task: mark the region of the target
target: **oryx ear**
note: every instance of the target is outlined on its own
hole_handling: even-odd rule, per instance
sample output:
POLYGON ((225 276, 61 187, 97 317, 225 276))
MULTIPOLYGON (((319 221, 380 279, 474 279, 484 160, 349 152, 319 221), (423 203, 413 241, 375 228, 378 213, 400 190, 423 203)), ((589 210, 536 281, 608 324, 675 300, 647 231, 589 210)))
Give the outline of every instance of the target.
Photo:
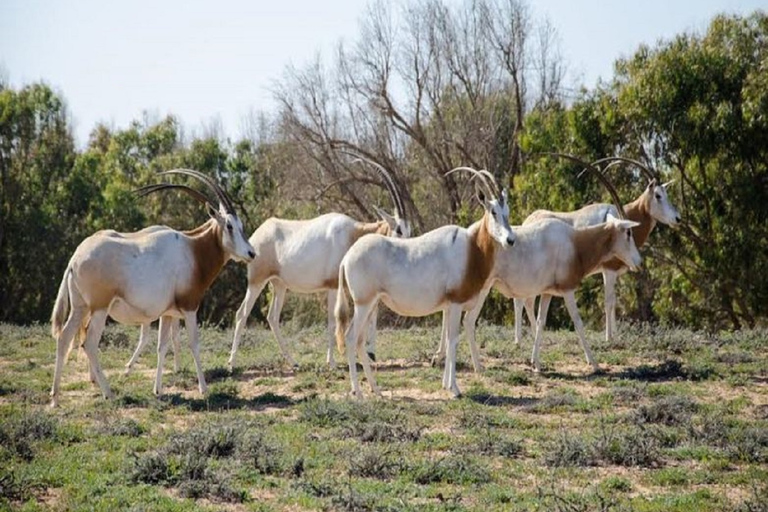
POLYGON ((671 185, 676 182, 676 179, 673 179, 661 185, 666 191, 667 187, 671 185))
POLYGON ((641 223, 629 220, 624 219, 626 220, 621 220, 617 221, 617 224, 622 228, 628 229, 633 228, 640 225, 640 224, 641 223))
POLYGON ((501 190, 500 198, 499 198, 501 206, 508 204, 508 193, 506 187, 501 190))
POLYGON ((649 183, 648 188, 649 190, 653 190, 656 185, 657 185, 657 181, 654 177, 649 183))
POLYGON ((222 217, 220 211, 214 207, 211 203, 206 203, 206 207, 208 215, 212 218, 218 220, 216 221, 221 221, 222 217))
POLYGON ((387 213, 386 211, 375 205, 372 205, 373 208, 376 213, 382 220, 386 221, 389 226, 391 230, 395 230, 397 226, 397 219, 393 216, 387 213))
POLYGON ((475 192, 476 198, 482 206, 483 206, 487 208, 488 204, 488 199, 482 187, 478 184, 475 188, 475 192))

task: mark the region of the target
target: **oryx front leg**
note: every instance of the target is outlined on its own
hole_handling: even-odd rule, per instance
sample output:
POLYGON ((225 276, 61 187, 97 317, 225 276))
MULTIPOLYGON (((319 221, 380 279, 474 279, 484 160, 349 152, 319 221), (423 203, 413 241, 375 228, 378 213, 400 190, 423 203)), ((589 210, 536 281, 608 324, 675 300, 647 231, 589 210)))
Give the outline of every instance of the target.
POLYGON ((230 371, 233 369, 235 362, 235 356, 247 324, 247 320, 254 306, 266 283, 266 280, 256 284, 250 283, 247 290, 246 295, 241 305, 236 312, 236 324, 234 334, 233 342, 229 359, 228 364, 230 371))
POLYGON ((617 273, 615 272, 607 270, 603 272, 603 276, 605 288, 605 306, 606 324, 605 337, 606 341, 610 341, 613 337, 616 326, 616 317, 615 313, 616 309, 616 287, 617 273))
POLYGON ((141 325, 140 331, 139 342, 132 356, 125 366, 125 375, 131 374, 132 367, 136 362, 143 351, 145 347, 149 341, 150 337, 151 325, 150 323, 145 323, 141 325))
POLYGON ((327 355, 326 360, 327 363, 331 369, 335 369, 336 365, 334 353, 336 321, 334 312, 338 293, 337 289, 327 290, 327 317, 328 339, 327 355))
POLYGON ((592 366, 595 371, 600 370, 594 359, 591 351, 586 339, 582 322, 575 299, 575 295, 573 291, 570 291, 563 295, 566 307, 573 322, 578 335, 588 363, 592 366))
MULTIPOLYGON (((522 312, 524 305, 524 299, 515 297, 513 300, 514 301, 515 329, 515 344, 519 345, 522 337, 522 312)), ((531 325, 534 326, 533 322, 531 325)))
POLYGON ((156 376, 154 388, 154 394, 158 397, 162 395, 163 390, 162 381, 162 377, 164 366, 164 361, 168 346, 168 340, 170 328, 170 317, 161 317, 159 322, 158 331, 157 361, 156 376))
POLYGON ((267 319, 270 326, 278 342, 279 347, 283 356, 290 366, 294 367, 298 366, 288 350, 280 329, 280 315, 283 305, 287 289, 284 284, 276 280, 272 282, 273 292, 273 296, 267 319))
POLYGON ((540 361, 540 349, 541 339, 546 322, 547 315, 552 296, 545 294, 541 296, 539 304, 539 311, 536 323, 536 331, 531 362, 536 372, 540 372, 541 368, 540 361))
POLYGON ((476 341, 476 324, 484 303, 490 291, 490 286, 482 290, 476 299, 475 306, 464 315, 463 325, 466 332, 471 354, 474 370, 477 374, 484 371, 476 341))
POLYGON ((180 341, 180 320, 177 318, 171 318, 170 336, 173 342, 174 352, 174 372, 177 373, 180 371, 180 358, 181 354, 180 341))
POLYGON ((190 348, 192 353, 195 364, 197 374, 200 394, 206 394, 207 387, 200 359, 199 348, 199 331, 196 316, 196 311, 192 312, 184 312, 184 319, 189 341, 190 348))
POLYGON ((444 324, 447 326, 446 331, 448 343, 444 373, 443 378, 443 388, 450 390, 455 397, 459 397, 461 393, 457 384, 456 373, 456 361, 461 319, 461 305, 451 304, 444 312, 444 324))
POLYGON ((448 343, 447 338, 447 326, 445 320, 445 311, 443 311, 443 320, 441 326, 441 332, 437 351, 436 351, 431 360, 431 366, 435 366, 444 361, 446 353, 446 348, 448 343))

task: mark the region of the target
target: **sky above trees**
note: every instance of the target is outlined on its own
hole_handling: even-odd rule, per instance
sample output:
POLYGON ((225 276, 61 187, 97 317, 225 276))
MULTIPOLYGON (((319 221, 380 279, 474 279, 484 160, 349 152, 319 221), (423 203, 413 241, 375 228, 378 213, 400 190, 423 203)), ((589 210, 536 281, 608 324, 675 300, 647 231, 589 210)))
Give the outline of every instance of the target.
MULTIPOLYGON (((171 0, 163 2, 142 0, 126 3, 85 0, 66 2, 8 0, 0 3, 0 75, 15 86, 43 79, 66 98, 80 146, 98 121, 119 128, 147 113, 155 119, 174 113, 191 132, 217 131, 236 137, 243 134, 250 112, 275 110, 276 105, 269 87, 283 76, 286 65, 302 66, 319 54, 329 60, 339 39, 351 44, 358 39, 358 23, 369 3, 356 0, 257 2, 226 0, 215 2, 171 0)), ((569 71, 565 85, 576 91, 581 84, 592 87, 599 78, 611 78, 614 59, 631 54, 641 42, 649 44, 687 30, 702 31, 716 12, 747 13, 764 6, 762 0, 649 0, 642 2, 591 0, 537 0, 529 4, 536 19, 547 17, 558 32, 561 53, 569 71)))

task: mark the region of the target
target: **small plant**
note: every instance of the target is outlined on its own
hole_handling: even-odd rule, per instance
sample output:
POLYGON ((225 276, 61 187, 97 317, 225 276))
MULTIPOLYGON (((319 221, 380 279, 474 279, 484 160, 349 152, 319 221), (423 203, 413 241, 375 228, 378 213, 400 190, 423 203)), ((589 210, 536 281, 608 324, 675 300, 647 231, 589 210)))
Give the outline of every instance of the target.
POLYGON ((415 483, 424 485, 439 482, 462 485, 473 484, 483 484, 491 481, 491 474, 487 467, 465 456, 449 456, 439 459, 426 462, 411 468, 410 472, 415 483))
POLYGON ((13 416, 3 420, 0 424, 0 445, 9 451, 11 455, 30 462, 34 457, 34 444, 41 440, 58 438, 60 430, 58 420, 53 416, 41 411, 25 411, 19 416, 13 416))
POLYGON ((262 474, 271 475, 280 473, 284 470, 285 464, 281 457, 281 451, 279 447, 273 443, 268 441, 261 432, 250 431, 244 437, 237 451, 237 457, 242 461, 262 474))
POLYGON ((689 397, 683 396, 671 396, 664 397, 648 405, 642 405, 635 413, 635 419, 640 422, 647 423, 656 423, 671 426, 676 426, 688 424, 691 420, 692 414, 698 411, 699 407, 697 403, 689 397))
POLYGON ((544 461, 546 465, 555 467, 578 466, 593 466, 597 464, 597 457, 595 453, 593 443, 575 433, 566 431, 561 429, 556 440, 547 447, 544 457, 544 461))
POLYGON ((401 463, 394 460, 391 449, 377 446, 363 448, 351 459, 349 469, 350 476, 358 476, 383 480, 390 479, 398 473, 402 465, 401 463))
POLYGON ((153 485, 160 484, 165 485, 173 482, 174 477, 171 470, 167 454, 163 453, 153 452, 135 458, 131 467, 128 472, 128 481, 135 483, 143 483, 153 485))

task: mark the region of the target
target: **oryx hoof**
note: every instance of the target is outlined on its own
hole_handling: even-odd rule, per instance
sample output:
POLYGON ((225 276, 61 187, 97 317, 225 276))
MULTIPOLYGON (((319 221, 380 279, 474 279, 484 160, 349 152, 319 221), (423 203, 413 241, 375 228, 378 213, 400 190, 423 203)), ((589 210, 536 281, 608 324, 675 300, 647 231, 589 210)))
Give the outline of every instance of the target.
POLYGON ((371 362, 376 362, 376 356, 374 352, 367 352, 367 355, 368 357, 371 362))

